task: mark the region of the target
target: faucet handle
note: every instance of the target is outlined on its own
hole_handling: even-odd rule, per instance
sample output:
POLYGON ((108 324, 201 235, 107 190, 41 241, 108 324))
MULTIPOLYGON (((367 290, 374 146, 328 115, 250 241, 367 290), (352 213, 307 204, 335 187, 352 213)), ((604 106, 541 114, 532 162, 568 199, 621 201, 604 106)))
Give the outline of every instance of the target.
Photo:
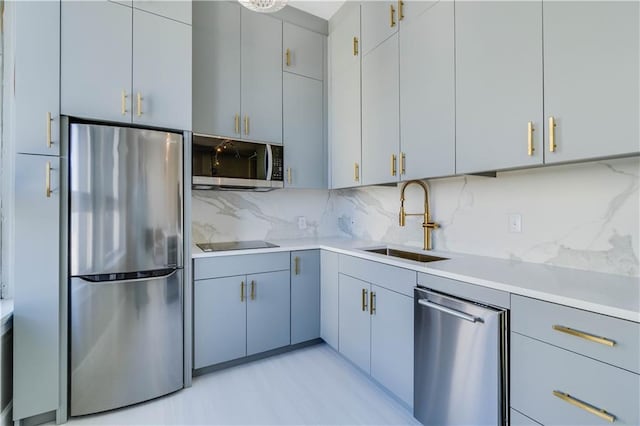
POLYGON ((432 222, 426 222, 428 223, 423 223, 422 227, 423 226, 425 228, 433 229, 437 229, 440 228, 439 224, 432 222))

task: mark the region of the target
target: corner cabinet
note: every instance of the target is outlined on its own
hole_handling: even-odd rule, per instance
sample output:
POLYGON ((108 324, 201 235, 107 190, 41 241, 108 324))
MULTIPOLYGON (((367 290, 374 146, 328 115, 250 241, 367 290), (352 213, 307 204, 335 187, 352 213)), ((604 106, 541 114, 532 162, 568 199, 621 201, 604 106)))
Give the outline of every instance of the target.
POLYGON ((180 22, 122 4, 100 0, 92 2, 61 2, 61 110, 63 114, 83 118, 191 130, 191 26, 180 22))

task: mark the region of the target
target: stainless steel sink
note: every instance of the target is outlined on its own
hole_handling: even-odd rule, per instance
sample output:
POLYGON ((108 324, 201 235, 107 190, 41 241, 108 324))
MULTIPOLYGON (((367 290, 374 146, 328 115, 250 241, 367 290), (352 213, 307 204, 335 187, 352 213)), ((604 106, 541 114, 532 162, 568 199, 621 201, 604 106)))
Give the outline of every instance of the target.
POLYGON ((388 248, 383 247, 383 248, 364 249, 364 251, 394 257, 421 262, 432 262, 434 261, 449 260, 446 258, 419 253, 405 251, 388 248))

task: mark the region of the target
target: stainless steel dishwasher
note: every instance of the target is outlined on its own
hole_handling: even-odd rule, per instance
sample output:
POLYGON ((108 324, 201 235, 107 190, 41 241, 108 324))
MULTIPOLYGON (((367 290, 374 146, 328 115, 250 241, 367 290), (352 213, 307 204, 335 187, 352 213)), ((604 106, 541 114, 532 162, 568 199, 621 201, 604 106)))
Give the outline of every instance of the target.
POLYGON ((425 425, 508 425, 508 411, 507 326, 508 316, 506 310, 482 305, 421 288, 415 288, 414 317, 414 376, 414 417, 425 425))

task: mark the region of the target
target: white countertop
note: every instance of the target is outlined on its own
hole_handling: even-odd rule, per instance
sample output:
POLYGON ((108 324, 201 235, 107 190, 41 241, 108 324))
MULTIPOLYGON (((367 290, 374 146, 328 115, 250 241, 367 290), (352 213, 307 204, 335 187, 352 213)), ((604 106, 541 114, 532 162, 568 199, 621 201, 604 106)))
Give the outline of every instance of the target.
POLYGON ((191 256, 195 258, 314 249, 323 249, 443 277, 582 309, 640 323, 640 278, 595 272, 510 260, 448 252, 432 251, 427 252, 414 248, 368 241, 334 238, 321 238, 323 239, 268 240, 280 247, 273 248, 211 252, 204 253, 194 245, 191 256), (427 263, 423 263, 366 252, 360 249, 384 246, 448 258, 448 260, 427 263))

